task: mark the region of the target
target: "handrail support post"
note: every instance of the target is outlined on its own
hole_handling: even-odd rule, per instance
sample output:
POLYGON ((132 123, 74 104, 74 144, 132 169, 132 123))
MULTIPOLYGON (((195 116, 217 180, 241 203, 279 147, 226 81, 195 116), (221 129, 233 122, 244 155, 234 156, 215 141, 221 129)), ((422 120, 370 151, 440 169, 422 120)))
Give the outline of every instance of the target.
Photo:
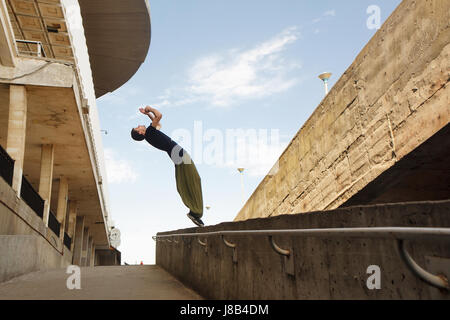
POLYGON ((293 254, 293 248, 286 249, 282 249, 274 242, 272 234, 268 237, 269 241, 274 251, 280 255, 284 257, 283 258, 284 269, 287 274, 292 276, 295 277, 294 252, 293 254))

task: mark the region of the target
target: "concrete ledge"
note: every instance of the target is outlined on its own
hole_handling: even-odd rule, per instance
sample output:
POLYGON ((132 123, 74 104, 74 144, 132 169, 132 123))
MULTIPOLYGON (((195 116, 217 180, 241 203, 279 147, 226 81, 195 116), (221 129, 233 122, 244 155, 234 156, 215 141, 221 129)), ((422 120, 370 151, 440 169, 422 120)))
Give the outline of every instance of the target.
POLYGON ((26 234, 32 235, 34 233, 39 234, 45 237, 47 233, 46 226, 42 220, 23 200, 19 198, 14 190, 0 177, 0 234, 3 235, 26 234))
POLYGON ((38 270, 63 267, 70 264, 72 260, 72 253, 65 248, 61 240, 49 229, 45 225, 41 218, 37 216, 33 210, 21 199, 17 197, 15 191, 0 177, 0 282, 4 281, 25 273, 38 270))
POLYGON ((56 87, 62 87, 69 88, 73 86, 75 75, 72 66, 68 63, 52 60, 47 60, 40 58, 17 58, 15 68, 0 66, 0 82, 4 83, 26 85, 30 85, 56 87))
MULTIPOLYGON (((424 283, 413 275, 402 262, 394 240, 332 238, 328 239, 275 236, 276 243, 283 248, 291 248, 294 253, 294 277, 286 273, 283 258, 272 250, 267 237, 249 236, 235 236, 226 239, 237 244, 237 264, 232 261, 233 250, 225 246, 219 237, 209 237, 207 243, 207 250, 197 242, 197 238, 186 238, 178 243, 156 242, 156 263, 207 299, 449 299, 450 295, 444 294, 424 283), (366 285, 368 277, 367 268, 373 264, 381 268, 381 290, 369 290, 366 285)), ((203 228, 195 228, 159 233, 158 234, 207 232, 223 230, 333 228, 354 227, 450 227, 450 201, 404 203, 343 208, 334 210, 256 219, 238 222, 230 222, 203 228)), ((449 258, 450 243, 408 242, 408 250, 418 264, 432 272, 436 272, 429 264, 430 260, 449 258)))

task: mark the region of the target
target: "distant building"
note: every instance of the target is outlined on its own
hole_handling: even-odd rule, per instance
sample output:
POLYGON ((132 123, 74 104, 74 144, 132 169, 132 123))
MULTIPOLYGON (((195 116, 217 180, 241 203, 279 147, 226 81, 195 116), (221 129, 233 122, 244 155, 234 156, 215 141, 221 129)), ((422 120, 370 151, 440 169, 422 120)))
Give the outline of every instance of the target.
POLYGON ((150 12, 147 0, 0 0, 0 233, 0 282, 21 274, 41 269, 61 267, 71 264, 87 266, 103 263, 105 249, 115 257, 107 262, 120 263, 120 252, 111 246, 109 235, 111 230, 108 192, 96 98, 117 89, 132 77, 146 57, 150 43, 150 12))

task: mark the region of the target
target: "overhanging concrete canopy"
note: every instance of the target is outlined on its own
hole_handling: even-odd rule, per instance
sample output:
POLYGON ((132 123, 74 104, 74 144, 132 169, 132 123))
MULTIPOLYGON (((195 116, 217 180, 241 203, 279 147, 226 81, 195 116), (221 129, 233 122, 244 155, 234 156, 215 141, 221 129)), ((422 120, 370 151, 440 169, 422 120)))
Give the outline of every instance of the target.
POLYGON ((147 0, 95 0, 79 0, 92 72, 96 96, 97 98, 120 87, 134 75, 144 61, 150 45, 151 34, 150 11, 147 0))
MULTIPOLYGON (((108 235, 106 231, 102 215, 101 201, 88 150, 73 88, 27 85, 27 129, 23 173, 36 191, 39 189, 41 158, 41 145, 46 144, 51 144, 55 146, 53 174, 53 182, 50 209, 56 214, 58 194, 59 178, 64 175, 69 180, 69 200, 77 200, 78 213, 85 217, 84 225, 89 227, 90 233, 96 245, 108 245, 108 235)), ((0 144, 6 146, 9 106, 9 84, 0 84, 0 114, 6 116, 0 118, 0 144)))

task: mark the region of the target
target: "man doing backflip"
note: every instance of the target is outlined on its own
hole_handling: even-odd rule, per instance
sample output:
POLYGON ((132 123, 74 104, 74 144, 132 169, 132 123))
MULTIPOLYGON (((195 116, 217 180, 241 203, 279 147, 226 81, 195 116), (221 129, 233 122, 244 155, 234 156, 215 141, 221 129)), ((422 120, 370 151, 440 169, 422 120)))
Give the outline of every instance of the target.
POLYGON ((201 179, 192 160, 187 152, 169 137, 160 131, 161 126, 160 122, 162 115, 158 110, 147 105, 145 108, 139 108, 141 113, 148 116, 153 121, 148 128, 144 125, 140 125, 131 130, 131 136, 134 140, 139 141, 146 140, 150 145, 167 153, 175 165, 175 171, 177 190, 180 195, 183 202, 190 210, 187 216, 198 226, 205 226, 201 219, 203 212, 203 204, 201 183, 201 179))

